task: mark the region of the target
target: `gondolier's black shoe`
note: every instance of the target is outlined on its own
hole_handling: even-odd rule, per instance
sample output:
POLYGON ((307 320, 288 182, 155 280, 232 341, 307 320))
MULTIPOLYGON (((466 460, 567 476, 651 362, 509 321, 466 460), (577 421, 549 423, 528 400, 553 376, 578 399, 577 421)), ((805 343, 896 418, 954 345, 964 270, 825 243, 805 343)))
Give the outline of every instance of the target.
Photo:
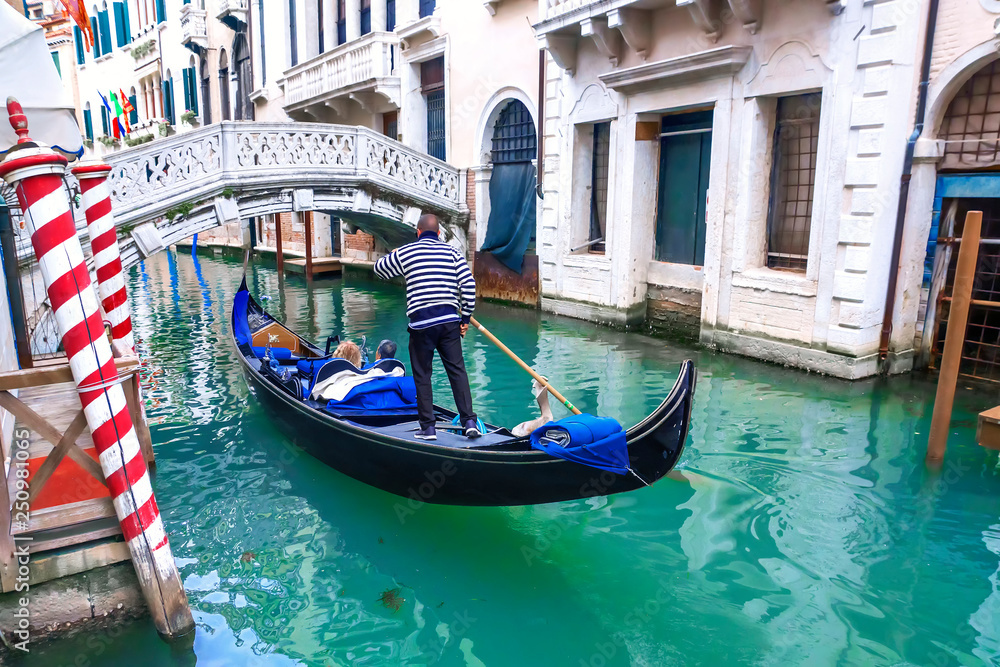
POLYGON ((465 422, 465 436, 470 439, 480 438, 482 434, 478 429, 476 421, 470 419, 465 422))
POLYGON ((414 436, 415 439, 422 440, 427 440, 432 441, 437 439, 435 427, 432 425, 426 428, 420 428, 414 436))

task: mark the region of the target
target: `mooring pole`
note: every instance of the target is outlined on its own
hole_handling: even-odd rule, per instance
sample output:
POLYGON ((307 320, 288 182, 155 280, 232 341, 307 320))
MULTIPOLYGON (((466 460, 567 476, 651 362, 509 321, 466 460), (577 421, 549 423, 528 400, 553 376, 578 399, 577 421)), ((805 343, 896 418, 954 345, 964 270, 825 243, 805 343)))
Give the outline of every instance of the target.
POLYGON ((279 276, 283 276, 283 261, 282 240, 281 217, 281 213, 276 213, 275 217, 276 249, 276 255, 277 269, 279 276))
POLYGON ((31 240, 89 428, 131 558, 157 630, 168 639, 192 632, 194 623, 153 492, 144 459, 98 309, 98 301, 90 279, 63 182, 67 159, 49 148, 35 143, 28 136, 28 122, 19 103, 12 97, 7 99, 7 109, 19 142, 0 164, 0 176, 14 187, 31 236, 31 240))
POLYGON ((313 211, 306 211, 301 214, 304 220, 305 262, 305 269, 307 281, 312 279, 312 255, 313 211))
POLYGON ((130 351, 135 352, 130 310, 116 230, 111 207, 111 192, 107 180, 111 167, 102 163, 79 165, 71 170, 80 183, 81 196, 87 222, 101 304, 112 326, 112 336, 114 341, 123 343, 130 351))
POLYGON ((967 214, 961 239, 944 347, 939 376, 926 457, 928 463, 935 464, 943 460, 947 443, 959 370, 966 332, 971 298, 980 243, 982 216, 982 211, 971 211, 967 214))

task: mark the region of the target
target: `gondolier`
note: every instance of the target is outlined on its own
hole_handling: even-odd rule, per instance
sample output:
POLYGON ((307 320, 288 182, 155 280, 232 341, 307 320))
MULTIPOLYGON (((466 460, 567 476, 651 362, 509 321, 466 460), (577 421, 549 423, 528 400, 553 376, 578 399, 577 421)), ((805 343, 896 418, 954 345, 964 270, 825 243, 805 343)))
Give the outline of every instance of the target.
POLYGON ((466 437, 480 438, 462 351, 462 339, 467 332, 475 304, 476 284, 466 261, 459 251, 439 239, 439 224, 435 215, 425 214, 417 222, 417 241, 398 248, 378 260, 373 268, 377 276, 387 280, 401 276, 406 279, 410 362, 417 395, 419 429, 413 437, 423 440, 437 440, 431 379, 434 351, 438 352, 446 370, 466 437))

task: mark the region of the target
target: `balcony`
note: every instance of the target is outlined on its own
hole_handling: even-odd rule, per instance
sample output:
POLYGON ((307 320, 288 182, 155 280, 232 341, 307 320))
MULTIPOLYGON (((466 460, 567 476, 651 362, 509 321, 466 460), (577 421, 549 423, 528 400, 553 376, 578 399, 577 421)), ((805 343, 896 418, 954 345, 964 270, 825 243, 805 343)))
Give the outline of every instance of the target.
POLYGON ((158 69, 156 64, 160 57, 157 38, 155 36, 139 40, 131 46, 130 53, 135 61, 135 71, 138 78, 141 78, 149 74, 158 69))
POLYGON ((182 5, 181 15, 182 43, 197 54, 208 46, 206 11, 197 9, 193 4, 182 5))
POLYGON ((399 37, 393 33, 375 32, 319 55, 286 71, 284 88, 285 96, 284 108, 288 114, 302 120, 333 121, 346 119, 352 105, 359 105, 365 113, 383 113, 400 107, 400 80, 394 69, 395 50, 399 47, 399 37))
POLYGON ((249 0, 220 0, 217 18, 233 30, 238 31, 242 25, 246 26, 248 22, 249 6, 249 0))

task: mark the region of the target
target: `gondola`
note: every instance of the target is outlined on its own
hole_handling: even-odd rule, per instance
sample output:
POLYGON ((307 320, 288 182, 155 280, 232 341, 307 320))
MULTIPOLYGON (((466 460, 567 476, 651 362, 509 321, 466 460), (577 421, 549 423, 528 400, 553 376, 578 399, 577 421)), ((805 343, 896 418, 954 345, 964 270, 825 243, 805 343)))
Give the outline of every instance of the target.
MULTIPOLYGON (((414 508, 423 503, 474 506, 506 506, 548 503, 630 491, 650 485, 665 476, 677 464, 687 436, 696 379, 694 364, 688 359, 681 364, 679 376, 666 398, 649 416, 625 431, 632 474, 617 474, 560 458, 532 448, 528 437, 516 437, 506 428, 485 423, 486 435, 472 440, 447 428, 457 413, 435 406, 439 439, 434 443, 413 439, 417 426, 415 410, 398 409, 372 410, 344 409, 310 398, 310 387, 320 378, 351 363, 340 359, 329 359, 330 339, 325 351, 294 333, 270 316, 249 294, 245 277, 233 301, 232 338, 249 388, 286 436, 299 447, 332 468, 359 481, 407 499, 401 508, 414 508)), ((404 366, 391 359, 393 369, 404 366)))

